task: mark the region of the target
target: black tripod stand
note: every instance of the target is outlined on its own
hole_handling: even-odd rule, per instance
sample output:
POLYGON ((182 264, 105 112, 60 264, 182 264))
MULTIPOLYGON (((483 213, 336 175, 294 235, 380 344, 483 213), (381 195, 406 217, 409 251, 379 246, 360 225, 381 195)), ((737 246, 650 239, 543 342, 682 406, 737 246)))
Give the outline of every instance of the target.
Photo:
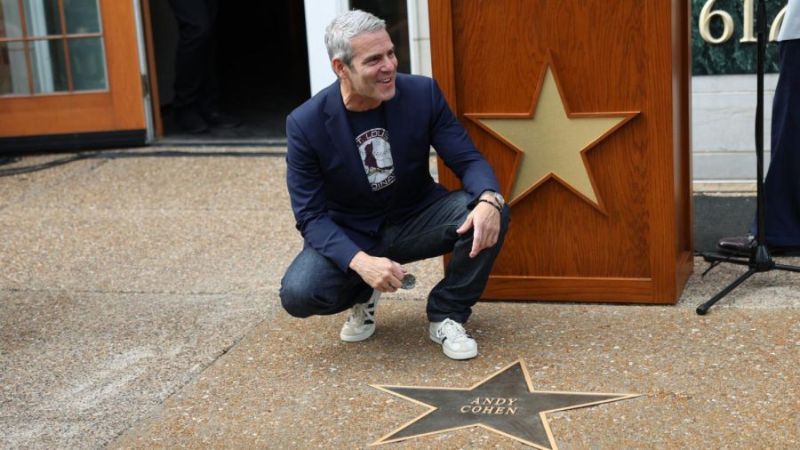
POLYGON ((757 100, 755 131, 757 164, 757 234, 755 238, 755 246, 751 251, 749 258, 739 257, 715 253, 702 254, 706 262, 712 263, 707 272, 723 262, 745 266, 749 269, 708 301, 699 306, 695 311, 700 315, 705 315, 714 304, 736 288, 755 273, 777 270, 800 272, 800 267, 775 263, 765 243, 765 199, 763 175, 764 171, 764 150, 763 146, 764 130, 763 108, 764 76, 764 65, 766 41, 766 11, 765 0, 759 0, 757 15, 757 100))

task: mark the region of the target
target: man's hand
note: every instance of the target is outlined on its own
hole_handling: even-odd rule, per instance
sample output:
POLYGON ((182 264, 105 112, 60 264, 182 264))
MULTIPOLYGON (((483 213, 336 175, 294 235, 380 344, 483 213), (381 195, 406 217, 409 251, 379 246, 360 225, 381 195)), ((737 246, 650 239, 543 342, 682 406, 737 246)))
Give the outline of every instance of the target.
MULTIPOLYGON (((501 215, 497 208, 485 202, 479 202, 473 209, 467 217, 464 223, 456 230, 459 235, 464 234, 474 227, 473 238, 473 244, 469 256, 472 258, 476 257, 483 249, 489 248, 495 245, 499 236, 501 215)), ((491 196, 484 194, 480 199, 485 199, 495 204, 491 196)))
POLYGON ((401 265, 387 258, 371 256, 360 250, 350 262, 349 267, 353 270, 371 287, 381 292, 394 292, 402 286, 402 280, 407 271, 401 265))

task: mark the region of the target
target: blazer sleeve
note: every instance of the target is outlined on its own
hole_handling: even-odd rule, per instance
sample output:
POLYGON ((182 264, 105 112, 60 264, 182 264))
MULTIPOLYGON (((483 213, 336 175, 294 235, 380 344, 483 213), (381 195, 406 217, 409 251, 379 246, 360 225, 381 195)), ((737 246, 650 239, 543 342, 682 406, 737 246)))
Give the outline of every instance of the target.
POLYGON ((499 184, 492 168, 472 142, 465 129, 453 114, 436 82, 432 80, 431 87, 431 100, 432 108, 431 130, 432 144, 445 163, 456 175, 461 181, 464 190, 473 196, 470 207, 476 203, 480 194, 486 190, 500 192, 499 184))
POLYGON ((287 163, 287 184, 297 228, 301 233, 307 244, 324 256, 332 260, 345 273, 353 257, 361 250, 328 215, 324 184, 324 178, 318 157, 295 119, 290 114, 286 124, 288 146, 286 159, 287 163))

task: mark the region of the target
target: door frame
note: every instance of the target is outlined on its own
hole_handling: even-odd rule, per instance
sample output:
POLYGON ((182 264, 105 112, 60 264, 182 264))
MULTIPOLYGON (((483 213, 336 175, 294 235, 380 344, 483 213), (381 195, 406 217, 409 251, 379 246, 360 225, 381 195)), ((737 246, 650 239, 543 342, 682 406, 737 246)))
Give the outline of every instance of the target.
POLYGON ((163 129, 159 105, 156 64, 153 52, 153 43, 149 4, 148 0, 132 0, 134 5, 140 73, 142 80, 142 88, 145 115, 146 143, 151 144, 156 138, 163 135, 163 129))

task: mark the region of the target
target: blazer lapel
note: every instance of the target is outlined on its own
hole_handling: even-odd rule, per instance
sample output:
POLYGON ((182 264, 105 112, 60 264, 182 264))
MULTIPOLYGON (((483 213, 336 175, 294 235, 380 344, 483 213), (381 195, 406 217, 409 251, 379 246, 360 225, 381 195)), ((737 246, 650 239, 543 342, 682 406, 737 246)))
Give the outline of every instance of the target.
POLYGON ((356 185, 371 194, 372 191, 365 173, 363 165, 349 124, 341 95, 339 82, 337 80, 331 88, 326 98, 326 102, 324 106, 324 110, 326 117, 325 126, 332 143, 356 178, 363 180, 356 185))

